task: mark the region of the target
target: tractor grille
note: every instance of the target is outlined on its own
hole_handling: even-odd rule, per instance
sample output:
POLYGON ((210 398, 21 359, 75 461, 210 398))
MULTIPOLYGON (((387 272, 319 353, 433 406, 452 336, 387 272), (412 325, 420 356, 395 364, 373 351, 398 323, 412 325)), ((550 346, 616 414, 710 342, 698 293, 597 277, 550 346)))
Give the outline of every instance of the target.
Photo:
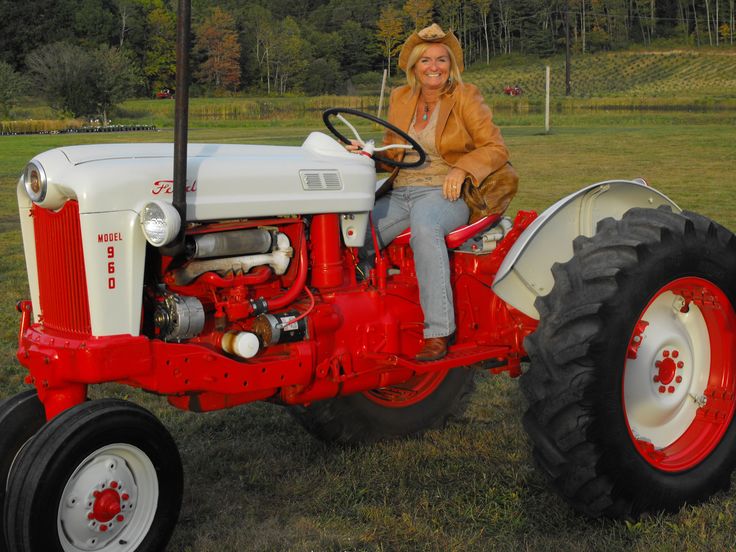
POLYGON ((46 328, 79 335, 91 335, 91 328, 78 205, 76 201, 68 201, 61 210, 57 212, 33 206, 32 212, 36 245, 36 253, 39 287, 39 296, 41 321, 46 328))

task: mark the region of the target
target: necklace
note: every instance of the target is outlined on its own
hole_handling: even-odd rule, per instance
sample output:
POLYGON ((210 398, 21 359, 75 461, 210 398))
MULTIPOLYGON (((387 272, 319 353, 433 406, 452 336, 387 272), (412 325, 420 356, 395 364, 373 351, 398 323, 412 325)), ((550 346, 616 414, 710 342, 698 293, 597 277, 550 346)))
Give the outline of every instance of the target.
MULTIPOLYGON (((427 100, 424 100, 424 106, 422 118, 422 121, 427 121, 430 110, 430 104, 425 101, 427 100)), ((437 102, 432 103, 432 107, 435 107, 434 106, 437 102)))

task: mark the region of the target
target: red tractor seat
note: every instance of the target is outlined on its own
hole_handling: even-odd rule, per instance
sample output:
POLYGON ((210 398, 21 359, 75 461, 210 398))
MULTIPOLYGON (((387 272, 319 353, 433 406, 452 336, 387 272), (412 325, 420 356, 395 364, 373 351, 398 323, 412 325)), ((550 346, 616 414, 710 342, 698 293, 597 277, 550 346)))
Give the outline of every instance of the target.
MULTIPOLYGON (((496 224, 501 217, 498 213, 481 218, 474 223, 458 227, 447 235, 445 239, 448 249, 455 249, 461 245, 470 238, 478 233, 487 229, 496 224)), ((404 245, 408 244, 411 237, 411 229, 409 228, 394 239, 392 244, 399 245, 404 245)))

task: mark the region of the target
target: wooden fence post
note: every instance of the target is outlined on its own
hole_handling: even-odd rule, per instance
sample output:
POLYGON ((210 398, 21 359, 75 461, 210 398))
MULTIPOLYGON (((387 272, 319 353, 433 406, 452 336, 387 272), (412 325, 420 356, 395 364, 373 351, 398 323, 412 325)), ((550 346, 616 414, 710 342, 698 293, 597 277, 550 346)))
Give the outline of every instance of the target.
POLYGON ((377 115, 378 118, 381 118, 381 114, 383 105, 384 93, 386 84, 387 76, 387 71, 388 70, 384 69, 380 94, 378 110, 377 115))
POLYGON ((545 132, 549 134, 550 126, 550 67, 548 64, 546 67, 546 76, 545 99, 545 132))

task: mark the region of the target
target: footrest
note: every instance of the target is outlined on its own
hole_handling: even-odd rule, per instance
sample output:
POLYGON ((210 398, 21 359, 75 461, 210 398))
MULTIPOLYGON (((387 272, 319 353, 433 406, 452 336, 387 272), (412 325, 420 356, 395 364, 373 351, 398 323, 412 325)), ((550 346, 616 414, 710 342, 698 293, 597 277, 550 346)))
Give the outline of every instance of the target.
POLYGON ((421 373, 470 365, 489 360, 494 368, 509 365, 509 358, 510 348, 501 346, 483 346, 468 344, 450 346, 447 355, 440 360, 423 362, 415 360, 413 357, 409 357, 390 354, 372 353, 371 357, 384 364, 410 369, 417 373, 421 373))

